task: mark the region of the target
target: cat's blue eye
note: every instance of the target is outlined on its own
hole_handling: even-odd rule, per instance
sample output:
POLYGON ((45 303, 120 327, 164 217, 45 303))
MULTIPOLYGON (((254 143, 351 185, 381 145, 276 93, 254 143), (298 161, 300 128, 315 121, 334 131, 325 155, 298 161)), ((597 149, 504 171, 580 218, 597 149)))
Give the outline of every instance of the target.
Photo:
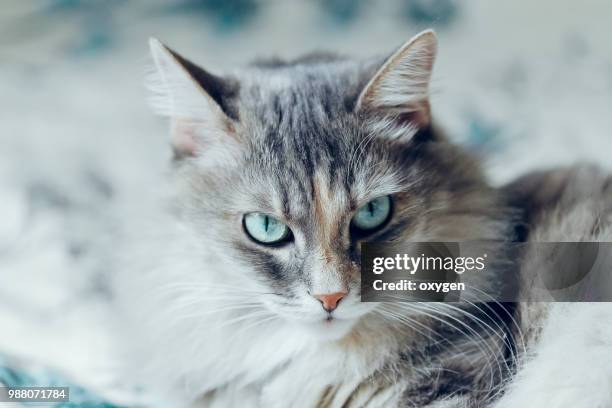
POLYGON ((269 245, 277 244, 288 240, 291 236, 291 231, 286 225, 275 218, 269 215, 261 213, 249 213, 244 216, 244 226, 245 230, 250 237, 257 242, 262 244, 269 245))
POLYGON ((368 231, 373 230, 383 225, 389 217, 391 210, 391 200, 389 196, 382 196, 384 197, 379 197, 370 201, 358 209, 352 220, 352 225, 359 230, 368 231))

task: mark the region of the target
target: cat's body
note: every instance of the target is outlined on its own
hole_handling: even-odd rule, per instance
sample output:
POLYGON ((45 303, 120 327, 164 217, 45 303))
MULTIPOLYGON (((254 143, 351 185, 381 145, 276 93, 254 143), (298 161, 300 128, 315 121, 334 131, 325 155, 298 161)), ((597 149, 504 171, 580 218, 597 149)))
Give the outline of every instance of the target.
MULTIPOLYGON (((605 302, 594 303, 550 302, 522 302, 517 304, 516 318, 525 344, 515 374, 505 386, 505 396, 493 406, 499 408, 524 407, 612 407, 612 304, 605 302)), ((522 177, 505 187, 505 192, 514 204, 524 209, 526 230, 524 238, 531 242, 612 242, 612 176, 592 166, 585 165, 533 173, 522 177)), ((522 261, 523 281, 521 291, 528 292, 539 270, 559 270, 554 262, 542 263, 542 257, 533 257, 528 251, 522 261)), ((603 275, 591 277, 589 288, 593 299, 610 299, 612 292, 612 273, 606 268, 603 275)))
MULTIPOLYGON (((450 304, 364 304, 359 302, 359 243, 365 240, 460 241, 481 240, 501 243, 521 239, 554 237, 554 232, 539 232, 532 224, 528 233, 516 233, 518 226, 533 223, 551 225, 555 205, 544 201, 530 203, 522 183, 499 191, 488 186, 475 159, 447 141, 431 124, 427 88, 436 47, 434 34, 427 32, 407 43, 387 60, 356 61, 328 56, 303 58, 292 63, 260 63, 220 80, 157 43, 152 45, 162 87, 157 109, 172 118, 173 145, 176 158, 163 205, 151 205, 156 222, 149 221, 140 248, 129 248, 125 270, 116 279, 117 303, 126 317, 125 335, 138 345, 133 356, 137 376, 175 405, 292 407, 487 406, 515 396, 514 372, 534 364, 527 356, 537 355, 537 338, 549 312, 536 313, 539 307, 509 304, 454 305, 450 304), (247 214, 270 214, 290 232, 270 246, 249 236, 247 214), (387 220, 371 230, 356 228, 356 214, 379 197, 391 197, 392 208, 387 220), (332 294, 336 299, 331 307, 326 303, 332 294), (509 383, 512 391, 500 399, 509 383)), ((601 182, 602 199, 609 200, 609 181, 601 182)), ((582 235, 576 239, 590 240, 594 236, 582 235)), ((546 175, 538 183, 548 185, 546 175)))

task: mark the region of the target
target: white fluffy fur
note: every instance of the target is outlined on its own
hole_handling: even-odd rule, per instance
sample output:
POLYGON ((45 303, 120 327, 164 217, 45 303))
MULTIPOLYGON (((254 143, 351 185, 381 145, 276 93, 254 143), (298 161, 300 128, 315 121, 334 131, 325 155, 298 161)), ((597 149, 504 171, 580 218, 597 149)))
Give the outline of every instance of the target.
POLYGON ((550 303, 548 318, 543 323, 541 338, 539 344, 532 350, 517 376, 508 386, 507 394, 493 406, 497 408, 542 408, 602 408, 611 407, 612 400, 612 305, 608 303, 550 303))
MULTIPOLYGON (((239 272, 242 266, 239 260, 223 256, 218 264, 206 257, 206 253, 222 254, 220 244, 212 237, 204 242, 188 228, 158 220, 146 239, 149 245, 156 242, 155 248, 128 248, 130 255, 124 274, 117 279, 118 298, 121 310, 130 314, 128 321, 137 320, 146 330, 133 333, 129 325, 120 329, 132 342, 137 341, 141 354, 129 355, 134 375, 145 380, 149 386, 166 396, 161 405, 180 406, 215 388, 223 388, 203 406, 221 407, 236 406, 254 406, 247 401, 257 401, 268 407, 311 406, 328 384, 336 382, 350 383, 351 375, 357 380, 378 368, 386 354, 380 350, 392 350, 397 346, 392 332, 384 338, 375 334, 380 330, 375 320, 361 328, 361 336, 347 347, 341 347, 336 342, 316 341, 298 322, 294 325, 260 308, 253 310, 245 308, 252 297, 262 290, 254 280, 246 279, 239 272), (289 367, 267 384, 261 396, 254 393, 254 386, 263 378, 271 378, 291 360, 289 367), (155 253, 154 260, 146 254, 155 253), (202 255, 197 262, 196 252, 202 255)), ((366 306, 353 305, 358 309, 366 306)))

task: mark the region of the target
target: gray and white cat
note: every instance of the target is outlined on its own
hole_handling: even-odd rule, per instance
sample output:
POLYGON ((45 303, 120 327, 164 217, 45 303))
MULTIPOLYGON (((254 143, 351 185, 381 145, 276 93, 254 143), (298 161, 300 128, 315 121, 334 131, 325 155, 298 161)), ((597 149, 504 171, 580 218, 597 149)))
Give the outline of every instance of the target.
POLYGON ((611 240, 612 179, 586 167, 531 175, 503 189, 490 188, 474 156, 447 141, 432 123, 428 87, 436 52, 436 35, 428 30, 411 39, 386 59, 356 60, 329 55, 311 55, 290 62, 263 61, 221 76, 211 74, 153 39, 150 44, 156 67, 154 108, 171 119, 171 136, 175 157, 161 201, 143 203, 142 214, 151 213, 146 229, 138 228, 138 246, 127 248, 125 269, 115 279, 117 305, 124 320, 123 330, 133 346, 130 361, 143 385, 159 393, 161 406, 250 407, 612 407, 612 306, 605 304, 540 304, 360 303, 360 243, 367 241, 420 241, 611 240))

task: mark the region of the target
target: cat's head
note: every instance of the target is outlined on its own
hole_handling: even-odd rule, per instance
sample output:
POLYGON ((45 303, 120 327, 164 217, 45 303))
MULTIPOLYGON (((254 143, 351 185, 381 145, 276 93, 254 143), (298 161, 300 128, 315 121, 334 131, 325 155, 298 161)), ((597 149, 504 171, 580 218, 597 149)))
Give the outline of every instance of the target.
POLYGON ((310 56, 291 62, 268 62, 255 64, 222 77, 211 74, 155 40, 150 43, 157 70, 155 109, 171 118, 171 137, 175 156, 173 173, 179 217, 201 238, 202 254, 195 252, 193 258, 216 253, 225 267, 215 266, 217 281, 234 286, 272 315, 321 338, 340 338, 377 306, 360 302, 360 243, 368 241, 491 239, 498 231, 490 222, 494 203, 474 161, 439 135, 432 126, 428 90, 437 47, 436 35, 427 30, 411 39, 386 59, 359 61, 328 56, 310 56))

